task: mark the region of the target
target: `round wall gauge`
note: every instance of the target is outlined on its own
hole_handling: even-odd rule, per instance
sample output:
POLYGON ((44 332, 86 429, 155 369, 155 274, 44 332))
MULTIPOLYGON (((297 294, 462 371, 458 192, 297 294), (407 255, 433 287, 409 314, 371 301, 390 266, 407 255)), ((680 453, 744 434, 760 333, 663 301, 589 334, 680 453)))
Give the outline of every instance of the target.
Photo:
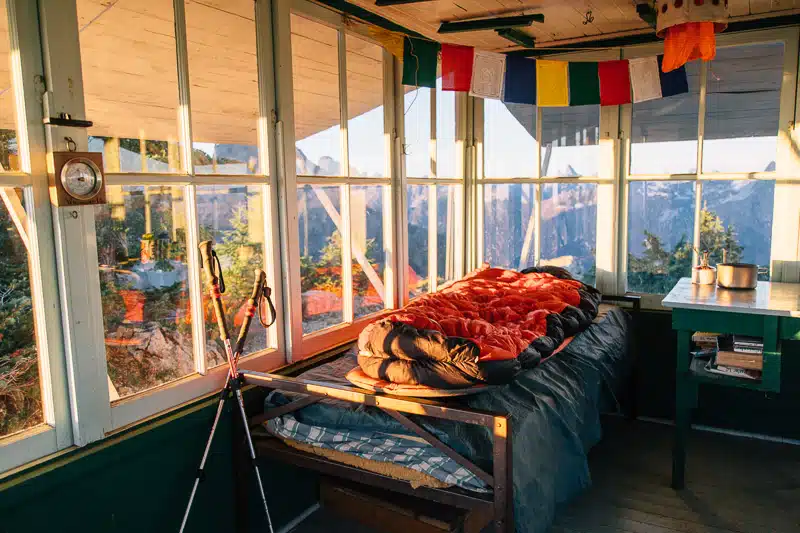
POLYGON ((82 157, 76 157, 66 161, 60 172, 60 180, 65 192, 77 200, 83 201, 87 201, 91 200, 99 194, 103 187, 103 174, 97 164, 90 159, 82 157))

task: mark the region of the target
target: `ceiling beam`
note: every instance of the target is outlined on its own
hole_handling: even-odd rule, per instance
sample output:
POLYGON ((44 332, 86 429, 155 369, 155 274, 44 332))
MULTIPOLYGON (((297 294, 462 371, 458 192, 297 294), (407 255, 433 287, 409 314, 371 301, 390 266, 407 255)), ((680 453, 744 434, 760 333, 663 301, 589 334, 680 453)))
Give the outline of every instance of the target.
POLYGON ((497 34, 513 43, 526 48, 535 48, 535 40, 533 37, 518 29, 509 28, 495 30, 497 34))
POLYGON ((462 21, 442 22, 438 30, 438 34, 444 34, 485 30, 492 30, 510 28, 526 27, 532 25, 533 22, 543 23, 545 18, 543 14, 534 14, 530 15, 523 15, 504 17, 497 17, 485 19, 466 20, 462 21))

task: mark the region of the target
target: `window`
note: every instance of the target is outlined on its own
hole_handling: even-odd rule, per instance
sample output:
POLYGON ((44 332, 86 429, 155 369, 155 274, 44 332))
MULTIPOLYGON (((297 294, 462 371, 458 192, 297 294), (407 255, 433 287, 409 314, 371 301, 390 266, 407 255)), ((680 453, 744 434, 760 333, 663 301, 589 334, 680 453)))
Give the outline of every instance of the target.
POLYGON ((537 176, 536 163, 536 125, 537 107, 523 104, 506 104, 496 100, 484 99, 484 129, 483 144, 484 176, 490 178, 527 177, 532 178, 537 176))
POLYGON ((431 152, 430 148, 431 138, 431 89, 423 87, 404 87, 407 91, 404 98, 404 122, 405 140, 404 147, 406 176, 410 178, 426 178, 431 176, 431 152))
POLYGON ((15 119, 16 115, 14 89, 12 85, 10 44, 8 22, 8 17, 5 0, 0 0, 0 172, 19 170, 19 155, 18 150, 15 119))
POLYGON ((24 207, 23 192, 20 188, 0 187, 0 286, 0 379, 0 438, 34 427, 44 422, 38 355, 34 326, 34 315, 28 259, 27 219, 24 207))
POLYGON ((541 160, 541 176, 553 177, 597 176, 599 171, 600 153, 598 144, 599 140, 599 131, 600 105, 587 105, 585 106, 541 109, 542 133, 541 160))
POLYGON ((531 183, 484 185, 484 260, 494 266, 503 268, 521 270, 535 264, 534 252, 535 226, 535 206, 536 200, 535 185, 531 183))
POLYGON ((182 170, 177 111, 179 106, 173 5, 171 0, 155 0, 144 5, 137 3, 115 3, 109 6, 89 0, 78 0, 77 4, 80 32, 80 44, 86 116, 93 118, 94 124, 89 130, 89 150, 103 152, 106 172, 153 173, 174 173, 182 170))
POLYGON ((429 243, 430 237, 429 233, 430 221, 429 213, 430 199, 430 187, 426 185, 409 185, 407 189, 408 251, 408 265, 406 271, 406 276, 409 289, 409 299, 429 291, 429 243))
POLYGON ((752 262, 764 267, 770 267, 773 219, 776 189, 775 180, 764 179, 777 170, 781 140, 780 103, 787 66, 784 56, 784 41, 719 46, 715 60, 708 63, 691 62, 687 66, 690 93, 632 105, 628 197, 627 288, 634 292, 664 294, 682 277, 689 276, 699 252, 709 251, 711 265, 722 262, 724 250, 729 261, 752 262), (698 163, 698 138, 703 138, 700 169, 698 163), (705 82, 705 99, 701 99, 703 78, 705 82))
POLYGON ((550 183, 542 186, 541 213, 541 245, 540 249, 541 259, 540 264, 556 266, 567 269, 575 278, 594 285, 595 277, 595 251, 597 216, 597 186, 593 184, 550 183))
POLYGON ((218 6, 207 2, 187 1, 185 7, 188 59, 191 91, 192 153, 194 172, 198 174, 257 174, 262 172, 259 160, 257 127, 259 114, 258 95, 258 72, 256 56, 256 37, 253 2, 249 0, 229 0, 218 6))
POLYGON ((300 290, 298 310, 294 317, 300 326, 293 335, 296 357, 302 357, 352 338, 355 324, 393 305, 387 298, 392 281, 388 278, 393 226, 390 217, 392 202, 390 184, 390 125, 386 115, 385 50, 364 36, 348 32, 339 19, 325 11, 309 14, 303 5, 297 4, 290 13, 291 67, 293 83, 296 188, 297 238, 298 267, 292 273, 300 290))

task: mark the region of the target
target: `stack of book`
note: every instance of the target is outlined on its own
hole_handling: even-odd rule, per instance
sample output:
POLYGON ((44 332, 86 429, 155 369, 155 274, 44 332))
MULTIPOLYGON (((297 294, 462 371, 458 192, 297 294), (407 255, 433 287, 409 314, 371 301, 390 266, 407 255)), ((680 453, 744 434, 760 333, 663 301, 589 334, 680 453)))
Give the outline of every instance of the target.
POLYGON ((705 368, 709 372, 754 380, 760 380, 762 376, 763 362, 763 339, 737 335, 727 336, 719 336, 715 355, 711 358, 705 368))
POLYGON ((693 343, 698 347, 701 352, 712 351, 716 351, 720 334, 709 332, 695 332, 692 337, 693 343))

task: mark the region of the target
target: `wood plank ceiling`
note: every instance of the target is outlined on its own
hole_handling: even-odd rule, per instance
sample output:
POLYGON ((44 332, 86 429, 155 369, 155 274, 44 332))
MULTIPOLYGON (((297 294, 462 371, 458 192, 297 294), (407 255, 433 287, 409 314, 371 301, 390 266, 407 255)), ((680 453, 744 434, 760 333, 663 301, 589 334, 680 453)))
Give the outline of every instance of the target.
MULTIPOLYGON (((536 23, 523 30, 541 44, 584 38, 595 38, 602 35, 652 31, 636 14, 637 0, 438 0, 384 7, 377 7, 374 0, 347 0, 357 5, 416 32, 438 41, 472 46, 488 50, 502 51, 519 48, 492 31, 482 31, 442 35, 436 33, 440 22, 515 15, 541 13, 545 15, 545 23, 536 23), (587 14, 590 10, 592 22, 588 22, 587 14)), ((730 0, 731 17, 736 18, 761 15, 767 13, 790 12, 800 6, 799 0, 730 0)))

